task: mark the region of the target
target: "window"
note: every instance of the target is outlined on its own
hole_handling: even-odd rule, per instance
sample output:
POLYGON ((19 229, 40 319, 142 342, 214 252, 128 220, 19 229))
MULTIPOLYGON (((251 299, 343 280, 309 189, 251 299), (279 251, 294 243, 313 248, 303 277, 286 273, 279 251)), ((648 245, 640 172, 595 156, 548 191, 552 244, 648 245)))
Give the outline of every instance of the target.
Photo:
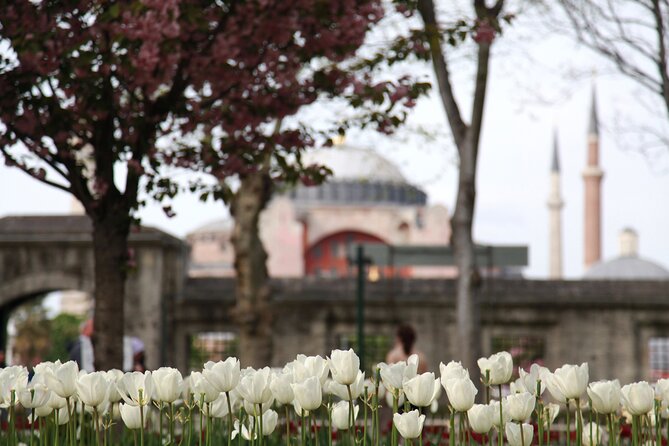
POLYGON ((189 368, 192 370, 201 370, 205 362, 210 361, 219 361, 231 356, 237 356, 238 348, 238 339, 236 333, 230 332, 204 332, 191 336, 189 356, 189 368))
POLYGON ((650 375, 653 380, 669 377, 669 338, 651 338, 649 341, 649 351, 650 371, 650 375))
POLYGON ((514 379, 517 378, 518 368, 522 368, 528 370, 533 363, 537 363, 543 366, 545 351, 545 338, 534 335, 506 335, 504 336, 496 336, 492 338, 492 342, 491 349, 493 353, 503 351, 507 351, 512 355, 514 367, 514 379))
MULTIPOLYGON (((372 376, 369 374, 373 373, 373 367, 380 362, 385 361, 386 354, 391 349, 393 340, 392 337, 384 335, 365 335, 365 353, 364 364, 361 364, 361 370, 366 372, 366 376, 372 376)), ((341 335, 339 342, 339 348, 347 350, 345 349, 353 348, 357 353, 358 351, 357 335, 341 335)))

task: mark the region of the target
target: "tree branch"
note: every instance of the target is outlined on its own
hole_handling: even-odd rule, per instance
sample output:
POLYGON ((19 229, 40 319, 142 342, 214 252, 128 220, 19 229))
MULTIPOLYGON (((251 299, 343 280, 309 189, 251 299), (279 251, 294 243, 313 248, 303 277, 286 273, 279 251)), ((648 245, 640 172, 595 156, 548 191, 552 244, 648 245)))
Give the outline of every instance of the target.
POLYGON ((464 143, 468 129, 462 118, 453 90, 450 79, 450 74, 447 62, 443 54, 439 29, 436 18, 435 9, 433 0, 418 0, 418 9, 423 19, 428 39, 435 73, 439 87, 440 97, 448 119, 456 145, 459 149, 464 143))

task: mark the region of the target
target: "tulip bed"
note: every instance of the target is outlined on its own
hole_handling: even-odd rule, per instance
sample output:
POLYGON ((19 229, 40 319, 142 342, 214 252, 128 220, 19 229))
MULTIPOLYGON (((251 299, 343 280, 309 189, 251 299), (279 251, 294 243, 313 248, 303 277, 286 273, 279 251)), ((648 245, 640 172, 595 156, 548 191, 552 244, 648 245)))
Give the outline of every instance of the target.
POLYGON ((300 355, 282 369, 241 369, 237 358, 205 363, 203 371, 193 372, 185 379, 177 369, 164 367, 154 371, 125 373, 116 370, 87 373, 79 370, 76 363, 45 362, 36 366, 31 380, 25 367, 13 366, 0 370, 0 397, 9 419, 1 435, 2 445, 140 445, 317 446, 383 446, 439 444, 496 446, 565 445, 570 446, 618 445, 629 442, 632 446, 663 445, 669 437, 669 380, 660 380, 653 386, 643 381, 621 387, 617 380, 589 383, 588 365, 565 365, 552 372, 535 364, 527 371, 519 369, 519 378, 512 383, 513 365, 510 353, 503 352, 478 360, 486 404, 474 404, 478 392, 468 373, 459 362, 441 363, 439 379, 431 372, 418 374, 418 359, 415 355, 402 362, 378 365, 372 379, 366 379, 355 351, 333 350, 328 358, 300 355), (447 393, 447 421, 434 421, 442 388, 447 393), (393 418, 389 429, 382 429, 379 414, 381 406, 392 407, 393 418), (564 416, 556 430, 556 419, 562 410, 564 416), (429 427, 426 423, 426 415, 434 419, 429 427), (509 394, 499 399, 508 384, 509 394), (630 435, 621 436, 629 427, 630 435))

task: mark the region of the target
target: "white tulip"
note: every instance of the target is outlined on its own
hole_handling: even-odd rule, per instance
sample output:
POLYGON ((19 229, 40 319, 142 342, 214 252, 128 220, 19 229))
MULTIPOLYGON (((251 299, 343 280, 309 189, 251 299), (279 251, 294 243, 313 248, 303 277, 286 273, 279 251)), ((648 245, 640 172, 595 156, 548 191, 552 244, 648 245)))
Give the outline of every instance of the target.
POLYGON ((96 407, 105 402, 108 398, 110 386, 106 372, 97 371, 99 372, 94 372, 82 374, 78 377, 77 386, 78 397, 83 404, 87 406, 96 407))
POLYGON ((467 416, 471 427, 473 431, 479 434, 487 434, 493 426, 496 417, 498 418, 499 414, 495 412, 495 406, 484 404, 474 404, 467 412, 467 416))
POLYGON ((536 396, 537 388, 537 382, 540 382, 540 395, 542 395, 546 388, 546 378, 550 373, 546 367, 540 366, 537 364, 531 364, 529 373, 519 367, 519 377, 516 383, 522 387, 526 391, 536 396))
MULTIPOLYGON (((121 403, 119 406, 119 410, 123 421, 125 425, 128 429, 138 429, 142 428, 141 416, 141 412, 142 408, 138 405, 134 405, 121 403)), ((144 408, 144 421, 146 424, 146 408, 144 408)))
MULTIPOLYGON (((210 404, 206 404, 204 410, 207 415, 216 418, 223 418, 227 416, 229 412, 227 398, 226 393, 220 393, 219 397, 210 404)), ((233 394, 231 394, 231 406, 234 407, 233 400, 233 394)))
POLYGON ((654 393, 652 387, 645 381, 624 385, 621 390, 623 407, 632 415, 643 415, 652 410, 654 406, 654 393))
POLYGON ((440 372, 442 384, 449 379, 458 378, 470 378, 468 371, 464 368, 460 362, 451 361, 447 364, 440 363, 440 372))
POLYGON ((245 400, 242 400, 242 404, 247 414, 252 414, 259 415, 260 410, 264 413, 269 410, 270 410, 274 402, 273 396, 269 401, 263 404, 253 404, 245 400))
POLYGON ((118 391, 117 385, 124 375, 124 372, 118 369, 111 369, 106 372, 107 376, 107 379, 110 383, 110 390, 108 398, 110 403, 116 403, 122 400, 122 396, 118 391))
POLYGON ((478 392, 475 386, 469 377, 464 378, 452 378, 445 381, 444 386, 446 391, 449 403, 453 409, 459 412, 466 412, 473 406, 477 392, 478 392))
POLYGON ((292 373, 286 372, 284 371, 274 376, 270 384, 270 389, 273 396, 279 404, 283 405, 290 404, 294 399, 294 394, 291 385, 293 382, 293 378, 292 373))
POLYGON ((505 429, 507 440, 509 446, 530 446, 532 442, 534 430, 533 426, 529 424, 525 423, 522 424, 522 432, 521 429, 521 425, 511 422, 506 424, 505 429))
MULTIPOLYGON (((41 418, 45 417, 49 415, 53 412, 54 409, 47 404, 46 404, 36 407, 35 408, 35 417, 37 418, 41 418)), ((49 391, 49 394, 53 393, 49 391)), ((31 421, 31 423, 33 422, 35 421, 31 421)))
POLYGON ((555 403, 550 403, 545 406, 544 407, 544 413, 548 420, 548 423, 551 424, 554 422, 558 415, 560 410, 560 405, 555 403))
POLYGON ((79 373, 79 369, 77 363, 73 361, 69 361, 63 364, 55 363, 52 366, 45 369, 48 388, 54 392, 59 396, 63 398, 69 398, 76 394, 77 390, 76 384, 79 373))
POLYGON ((530 418, 535 406, 536 398, 532 393, 526 392, 508 395, 505 399, 504 410, 508 411, 511 420, 518 421, 524 421, 530 418))
POLYGON ((322 402, 322 390, 320 381, 316 376, 312 376, 304 381, 305 382, 291 384, 295 397, 302 409, 310 411, 318 409, 322 402))
POLYGON ((510 421, 510 417, 508 412, 502 404, 501 413, 501 425, 500 422, 500 401, 495 400, 491 400, 490 405, 494 408, 495 414, 496 414, 494 418, 493 423, 498 429, 503 429, 506 424, 510 421))
POLYGON ((202 403, 210 403, 214 401, 219 397, 220 393, 204 376, 201 372, 192 372, 190 376, 190 381, 191 391, 193 394, 194 402, 198 405, 202 403))
POLYGON ((229 357, 224 361, 215 362, 209 361, 204 364, 203 376, 210 381, 213 386, 220 392, 228 392, 234 389, 239 384, 241 376, 240 361, 234 357, 229 357))
POLYGON ((614 380, 612 381, 599 381, 590 383, 587 389, 587 392, 592 402, 593 409, 600 414, 609 414, 617 412, 622 397, 620 384, 618 380, 614 380))
MULTIPOLYGON (((332 422, 335 427, 339 430, 348 430, 350 425, 350 409, 348 401, 340 401, 332 406, 332 422)), ((359 412, 359 406, 354 404, 354 421, 357 417, 359 412)))
POLYGON ((573 399, 580 398, 586 390, 589 378, 588 363, 583 363, 579 366, 567 364, 557 369, 551 374, 547 376, 547 385, 550 393, 559 401, 559 396, 564 396, 565 399, 573 399))
POLYGON ((655 387, 655 393, 656 399, 662 400, 665 404, 665 405, 669 404, 669 379, 661 379, 656 382, 655 387))
MULTIPOLYGON (((69 421, 69 412, 67 407, 63 407, 58 409, 54 409, 57 422, 59 426, 61 426, 68 423, 69 421)), ((56 394, 52 392, 52 396, 56 394)))
POLYGON ((125 373, 123 377, 117 382, 117 390, 127 404, 144 406, 150 404, 153 391, 153 382, 151 372, 147 371, 143 373, 139 372, 131 372, 125 373))
POLYGON ((418 355, 411 355, 408 361, 402 361, 391 364, 381 363, 377 364, 380 370, 381 379, 385 388, 391 393, 396 394, 401 391, 403 382, 415 377, 417 373, 418 355))
POLYGON ((357 375, 356 380, 348 387, 342 384, 340 384, 334 381, 330 382, 328 386, 328 392, 340 398, 340 399, 348 401, 352 398, 354 400, 358 399, 363 392, 364 389, 365 373, 359 370, 357 375), (349 387, 350 387, 351 396, 349 398, 349 387))
POLYGON ((403 387, 404 393, 409 402, 415 406, 420 407, 429 407, 439 391, 440 382, 439 379, 436 379, 434 373, 430 372, 426 372, 408 380, 403 383, 403 387))
POLYGON ((397 413, 393 415, 393 423, 402 437, 406 439, 414 439, 419 437, 422 431, 425 418, 425 415, 419 415, 419 410, 412 410, 412 411, 399 414, 397 413))
POLYGON ((22 406, 27 409, 40 408, 45 407, 50 411, 52 410, 47 404, 51 396, 51 392, 44 384, 31 382, 28 386, 19 390, 16 396, 22 406))
POLYGON ((489 372, 489 385, 499 385, 508 383, 513 373, 513 363, 512 356, 507 352, 499 352, 487 358, 479 358, 477 362, 480 369, 481 375, 485 380, 487 370, 489 372))
POLYGON ((15 405, 19 403, 18 396, 28 385, 28 372, 26 368, 22 366, 10 366, 0 370, 0 395, 2 398, 2 407, 8 408, 12 404, 12 400, 15 405))
POLYGON ((329 360, 330 370, 334 381, 342 385, 350 385, 354 383, 360 372, 360 359, 354 351, 353 349, 345 350, 334 349, 331 353, 329 360))
POLYGON ((291 371, 294 377, 294 382, 301 382, 312 376, 316 376, 323 385, 328 376, 330 370, 328 361, 320 356, 306 356, 301 354, 293 361, 286 365, 287 370, 291 371))
POLYGON ((246 368, 243 375, 241 378, 237 389, 244 400, 251 404, 268 404, 272 398, 272 393, 270 386, 273 374, 269 367, 264 367, 266 368, 256 370, 251 368, 246 368))
POLYGON ((173 403, 180 397, 183 384, 183 378, 181 372, 175 368, 167 367, 162 367, 152 372, 152 378, 154 386, 153 399, 162 403, 173 403))
POLYGON ((264 412, 262 416, 262 431, 264 436, 268 436, 272 434, 277 426, 278 420, 278 413, 273 410, 269 410, 264 412))
POLYGON ((599 425, 595 423, 589 423, 585 425, 584 424, 581 437, 582 439, 582 444, 585 446, 596 446, 600 444, 601 440, 601 434, 599 425))

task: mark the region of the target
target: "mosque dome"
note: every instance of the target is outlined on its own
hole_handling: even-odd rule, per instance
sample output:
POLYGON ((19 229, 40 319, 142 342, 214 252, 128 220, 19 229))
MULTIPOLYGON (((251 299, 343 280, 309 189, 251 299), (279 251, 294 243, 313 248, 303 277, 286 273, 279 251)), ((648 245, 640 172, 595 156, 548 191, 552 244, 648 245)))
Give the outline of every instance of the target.
POLYGON ((611 260, 599 262, 593 265, 586 273, 584 279, 603 280, 669 280, 669 270, 658 264, 649 260, 638 257, 638 236, 634 230, 627 228, 621 232, 619 239, 620 243, 620 256, 611 260))
POLYGON ((300 185, 289 192, 289 196, 300 206, 325 205, 363 205, 424 206, 427 201, 427 196, 423 191, 409 183, 396 165, 373 150, 354 147, 346 145, 337 145, 331 148, 320 148, 303 155, 304 165, 319 164, 332 169, 333 175, 322 185, 309 187, 300 185))

